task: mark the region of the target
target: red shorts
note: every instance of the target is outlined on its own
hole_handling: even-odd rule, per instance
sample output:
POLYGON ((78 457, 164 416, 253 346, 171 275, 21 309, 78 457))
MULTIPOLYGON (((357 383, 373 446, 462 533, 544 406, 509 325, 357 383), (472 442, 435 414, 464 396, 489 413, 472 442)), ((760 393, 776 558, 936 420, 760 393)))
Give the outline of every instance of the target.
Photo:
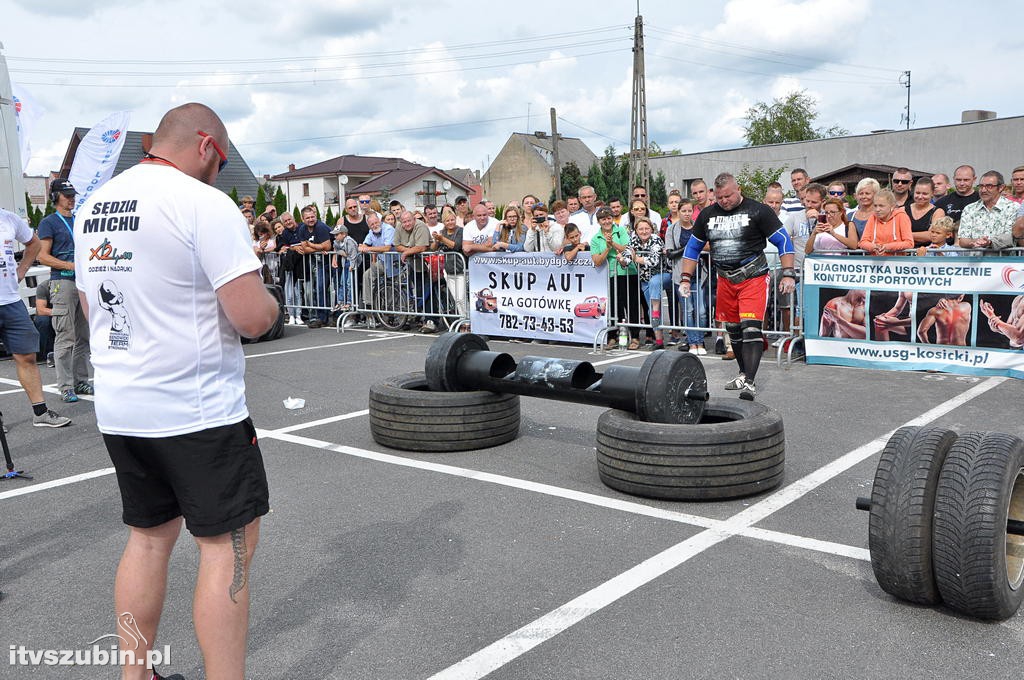
POLYGON ((739 283, 732 283, 720 276, 717 283, 716 320, 731 323, 738 323, 744 320, 764 320, 770 283, 770 274, 751 278, 739 283))

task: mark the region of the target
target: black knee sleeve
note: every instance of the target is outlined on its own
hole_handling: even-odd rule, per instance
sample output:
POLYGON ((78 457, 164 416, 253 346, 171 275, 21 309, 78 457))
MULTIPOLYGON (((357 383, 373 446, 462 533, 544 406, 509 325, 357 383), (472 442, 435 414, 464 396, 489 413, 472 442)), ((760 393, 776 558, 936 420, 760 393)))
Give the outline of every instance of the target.
POLYGON ((763 322, 758 320, 744 320, 739 325, 741 330, 742 340, 745 343, 762 342, 762 330, 763 322))

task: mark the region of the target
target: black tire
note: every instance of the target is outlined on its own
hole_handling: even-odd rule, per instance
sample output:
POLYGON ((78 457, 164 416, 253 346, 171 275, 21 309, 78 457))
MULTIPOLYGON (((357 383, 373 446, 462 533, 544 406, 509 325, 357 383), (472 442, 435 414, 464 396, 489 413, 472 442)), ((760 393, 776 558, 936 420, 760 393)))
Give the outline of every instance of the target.
POLYGON ((1016 613, 1024 596, 1024 536, 1007 533, 1007 520, 1024 520, 1024 441, 1013 435, 995 432, 962 434, 950 451, 941 472, 936 495, 933 537, 935 577, 944 602, 952 609, 968 616, 986 620, 1004 620, 1016 613))
POLYGON ((371 433, 376 442, 387 447, 410 451, 427 452, 450 452, 486 448, 513 441, 518 436, 521 421, 519 396, 482 391, 460 392, 432 392, 428 390, 424 372, 414 372, 389 378, 370 387, 369 406, 371 433))
POLYGON ((881 455, 873 482, 869 524, 869 547, 872 567, 876 580, 884 591, 900 599, 920 604, 936 604, 941 601, 933 571, 932 532, 936 489, 943 462, 957 438, 956 432, 940 428, 901 427, 890 437, 881 455))
POLYGON ((610 488, 641 497, 681 500, 717 500, 741 497, 769 490, 781 484, 784 474, 785 445, 783 424, 780 415, 763 404, 735 399, 712 399, 707 404, 698 424, 665 424, 640 421, 634 413, 612 409, 599 416, 597 432, 597 460, 600 479, 610 488))

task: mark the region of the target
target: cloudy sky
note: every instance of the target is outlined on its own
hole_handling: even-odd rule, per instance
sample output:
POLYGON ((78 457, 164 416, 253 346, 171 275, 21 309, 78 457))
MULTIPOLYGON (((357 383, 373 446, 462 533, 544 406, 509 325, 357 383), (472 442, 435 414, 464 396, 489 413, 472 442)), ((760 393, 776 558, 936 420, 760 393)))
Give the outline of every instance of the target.
MULTIPOLYGON (((512 133, 550 129, 550 107, 557 108, 559 133, 582 138, 598 155, 609 143, 628 151, 630 137, 632 38, 637 2, 624 0, 502 1, 408 0, 194 1, 112 0, 91 4, 77 0, 0 0, 0 37, 13 79, 47 110, 34 135, 30 175, 57 169, 74 126, 90 126, 116 110, 132 110, 132 130, 152 130, 165 110, 186 101, 203 101, 221 113, 233 140, 256 174, 273 174, 342 154, 400 156, 433 166, 484 169, 512 133)), ((914 127, 957 123, 963 109, 990 109, 1004 117, 1024 114, 1017 65, 1024 55, 1024 3, 891 3, 878 0, 639 0, 645 25, 646 79, 649 137, 663 148, 690 152, 742 146, 743 116, 749 106, 804 88, 818 100, 821 127, 839 125, 857 133, 901 127, 907 91, 900 83, 902 71, 912 71, 911 118, 914 127)))

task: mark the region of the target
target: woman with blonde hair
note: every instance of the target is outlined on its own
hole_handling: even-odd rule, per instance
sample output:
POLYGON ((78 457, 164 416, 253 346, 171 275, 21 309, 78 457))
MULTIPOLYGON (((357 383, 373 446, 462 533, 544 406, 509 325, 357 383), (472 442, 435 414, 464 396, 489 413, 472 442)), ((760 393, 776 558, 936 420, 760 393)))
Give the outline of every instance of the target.
POLYGON ((869 219, 859 244, 860 248, 873 255, 894 255, 913 247, 913 242, 910 220, 904 210, 896 210, 896 200, 892 190, 884 189, 876 193, 873 204, 873 213, 869 219))
POLYGON ((861 238, 868 220, 872 214, 874 197, 881 187, 877 180, 869 177, 860 180, 856 186, 855 195, 858 204, 856 209, 849 215, 849 219, 855 226, 857 238, 861 238))

